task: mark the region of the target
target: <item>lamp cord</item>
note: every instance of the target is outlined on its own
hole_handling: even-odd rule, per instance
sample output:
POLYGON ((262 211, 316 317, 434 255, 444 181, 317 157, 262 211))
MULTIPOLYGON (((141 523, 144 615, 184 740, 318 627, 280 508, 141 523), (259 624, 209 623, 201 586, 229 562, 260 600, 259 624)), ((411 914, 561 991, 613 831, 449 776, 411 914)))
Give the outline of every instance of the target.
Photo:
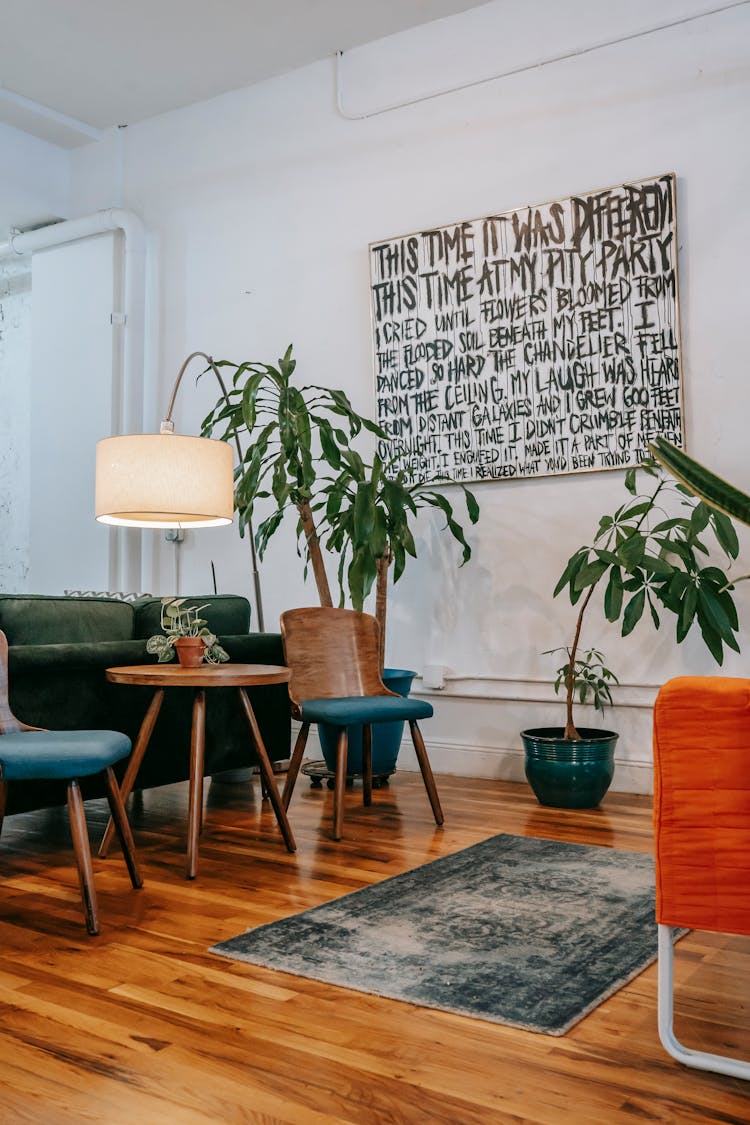
MULTIPOLYGON (((171 433, 175 430, 172 415, 178 390, 185 371, 192 360, 196 358, 201 358, 205 360, 213 372, 221 388, 225 400, 229 405, 229 398, 226 386, 216 364, 211 356, 201 351, 195 351, 189 355, 183 363, 177 375, 170 399, 166 415, 160 426, 160 433, 171 433)), ((258 631, 263 634, 265 630, 261 591, 253 527, 250 520, 248 526, 250 545, 258 631)), ((237 450, 240 465, 243 464, 244 457, 238 435, 234 434, 234 439, 237 450)))

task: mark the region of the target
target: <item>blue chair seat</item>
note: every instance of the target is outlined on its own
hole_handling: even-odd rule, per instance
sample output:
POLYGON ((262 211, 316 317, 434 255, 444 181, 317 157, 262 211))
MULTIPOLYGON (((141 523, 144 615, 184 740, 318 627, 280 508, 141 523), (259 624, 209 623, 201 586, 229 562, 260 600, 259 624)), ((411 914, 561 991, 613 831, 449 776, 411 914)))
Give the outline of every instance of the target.
POLYGON ((325 698, 306 700, 301 703, 301 720, 306 723, 326 723, 338 727, 392 721, 418 721, 433 716, 433 706, 425 701, 382 695, 359 697, 325 698))
POLYGON ((103 771, 130 753, 131 743, 126 735, 112 731, 87 730, 83 731, 38 731, 5 733, 0 740, 0 763, 3 781, 42 779, 59 779, 68 780, 91 775, 103 771))

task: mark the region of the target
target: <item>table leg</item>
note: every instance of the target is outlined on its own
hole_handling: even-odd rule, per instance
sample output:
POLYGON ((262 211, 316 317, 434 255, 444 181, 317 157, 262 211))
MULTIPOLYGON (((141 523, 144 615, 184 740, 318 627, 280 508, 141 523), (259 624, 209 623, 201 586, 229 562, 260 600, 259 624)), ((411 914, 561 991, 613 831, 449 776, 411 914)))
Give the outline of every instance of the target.
MULTIPOLYGON (((155 693, 143 720, 120 787, 121 797, 124 805, 132 791, 134 783, 160 711, 164 695, 164 688, 158 688, 155 693)), ((98 854, 100 858, 106 858, 115 831, 114 818, 110 817, 99 847, 98 854)))
POLYGON ((204 759, 205 755, 205 689, 197 688, 194 695, 192 718, 190 761, 189 813, 186 878, 195 879, 197 872, 199 838, 202 820, 204 759))
POLYGON ((274 777, 272 768, 248 695, 243 687, 238 688, 241 704, 251 730, 255 744, 261 774, 278 824, 289 852, 293 852, 297 849, 294 837, 282 802, 280 798, 274 777))

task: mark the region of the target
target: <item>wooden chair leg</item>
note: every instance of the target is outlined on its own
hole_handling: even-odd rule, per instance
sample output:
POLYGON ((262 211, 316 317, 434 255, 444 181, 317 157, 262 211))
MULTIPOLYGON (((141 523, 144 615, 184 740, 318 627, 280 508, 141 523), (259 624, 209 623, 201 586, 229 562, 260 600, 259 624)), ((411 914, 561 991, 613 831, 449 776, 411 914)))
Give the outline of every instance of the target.
POLYGON ((341 840, 343 833, 343 817, 347 766, 348 744, 348 731, 346 727, 340 730, 337 745, 337 753, 334 798, 333 835, 334 840, 341 840))
POLYGON ((0 780, 0 833, 1 835, 7 799, 8 783, 1 779, 0 780))
POLYGON ((363 726, 362 739, 363 785, 363 804, 369 807, 372 803, 372 727, 370 723, 363 726))
POLYGON ((81 791, 77 780, 73 779, 68 783, 67 798, 71 830, 88 933, 95 935, 99 932, 97 899, 94 885, 92 861, 81 791))
MULTIPOLYGON (((121 784, 119 789, 123 804, 127 801, 131 793, 143 758, 160 711, 164 695, 164 688, 156 690, 142 723, 121 784)), ((114 822, 110 818, 98 850, 99 858, 106 858, 115 830, 114 822)))
POLYGON ((298 734, 289 766, 281 799, 284 809, 288 809, 298 775, 307 741, 310 725, 309 723, 303 723, 298 734))
POLYGON ((143 880, 138 864, 132 833, 115 775, 113 770, 110 766, 106 771, 107 793, 110 810, 125 861, 129 872, 132 885, 136 889, 143 886, 143 880))
POLYGON ((422 736, 416 721, 410 720, 410 727, 412 739, 424 783, 431 806, 436 824, 440 825, 444 824, 444 819, 435 782, 422 736))

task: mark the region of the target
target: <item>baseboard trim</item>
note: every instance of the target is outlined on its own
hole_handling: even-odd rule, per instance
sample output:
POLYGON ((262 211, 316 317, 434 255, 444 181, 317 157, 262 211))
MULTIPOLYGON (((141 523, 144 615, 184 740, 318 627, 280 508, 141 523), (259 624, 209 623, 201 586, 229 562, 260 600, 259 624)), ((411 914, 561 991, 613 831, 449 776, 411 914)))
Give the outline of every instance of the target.
MULTIPOLYGON (((522 748, 493 746, 471 746, 460 743, 426 740, 427 749, 434 772, 448 775, 525 782, 524 753, 522 748)), ((622 759, 615 756, 615 774, 611 788, 613 792, 649 794, 653 793, 653 766, 651 761, 622 759)), ((398 771, 418 772, 419 767, 408 732, 402 741, 398 761, 398 771)), ((312 727, 308 741, 306 757, 323 758, 316 730, 312 727)))

